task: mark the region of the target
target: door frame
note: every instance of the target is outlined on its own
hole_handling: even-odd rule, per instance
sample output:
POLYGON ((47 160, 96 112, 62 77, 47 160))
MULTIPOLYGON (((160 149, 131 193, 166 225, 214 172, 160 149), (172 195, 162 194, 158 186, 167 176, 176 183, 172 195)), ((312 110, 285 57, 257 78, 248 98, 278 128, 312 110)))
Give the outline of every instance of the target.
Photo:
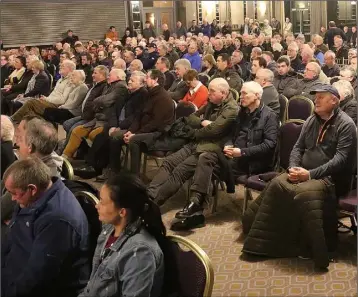
POLYGON ((155 32, 158 35, 156 36, 161 35, 162 31, 161 26, 162 26, 161 22, 160 15, 163 12, 168 12, 170 16, 171 22, 168 26, 170 31, 174 30, 175 25, 174 21, 175 15, 175 11, 174 7, 172 8, 152 7, 142 7, 142 19, 143 24, 145 23, 146 19, 146 13, 154 13, 155 17, 157 20, 157 27, 155 27, 155 23, 153 28, 155 32))

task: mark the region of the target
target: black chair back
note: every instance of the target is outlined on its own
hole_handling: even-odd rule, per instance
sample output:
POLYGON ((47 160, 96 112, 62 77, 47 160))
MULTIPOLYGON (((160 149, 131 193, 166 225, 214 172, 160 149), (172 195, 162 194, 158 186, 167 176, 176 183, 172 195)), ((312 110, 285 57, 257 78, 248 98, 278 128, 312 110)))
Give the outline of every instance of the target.
POLYGON ((287 119, 287 111, 288 101, 287 97, 286 97, 282 94, 279 95, 280 111, 280 120, 282 125, 287 119))
POLYGON ((182 238, 178 236, 168 236, 172 240, 171 249, 171 254, 175 259, 176 272, 179 288, 179 296, 196 297, 211 296, 214 278, 213 268, 210 260, 202 249, 194 243, 185 238, 182 238), (182 249, 179 245, 179 243, 184 245, 189 251, 182 249))
POLYGON ((299 137, 304 121, 300 120, 289 120, 283 124, 280 128, 279 149, 279 167, 285 170, 289 167, 289 161, 291 152, 299 137))
POLYGON ((204 73, 199 73, 198 75, 198 79, 201 83, 207 87, 208 87, 210 79, 210 76, 204 73))
POLYGON ((176 119, 178 119, 182 117, 186 117, 193 113, 197 110, 196 106, 190 102, 179 102, 176 107, 175 112, 176 119))
POLYGON ((287 119, 290 120, 294 120, 298 119, 303 120, 307 120, 307 118, 313 114, 314 110, 314 105, 311 99, 305 97, 300 95, 296 96, 294 96, 289 100, 287 110, 287 119))
POLYGON ((85 191, 81 191, 74 194, 82 208, 87 218, 89 226, 89 243, 90 251, 89 249, 91 260, 94 254, 97 243, 97 240, 102 228, 101 223, 98 218, 98 213, 95 206, 99 203, 97 197, 93 194, 89 192, 85 191))

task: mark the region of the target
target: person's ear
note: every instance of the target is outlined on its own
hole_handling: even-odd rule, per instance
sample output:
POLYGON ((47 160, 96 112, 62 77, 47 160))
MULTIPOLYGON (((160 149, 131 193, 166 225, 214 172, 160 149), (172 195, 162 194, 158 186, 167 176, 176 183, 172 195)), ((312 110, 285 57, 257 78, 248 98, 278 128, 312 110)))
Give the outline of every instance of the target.
POLYGON ((29 184, 28 187, 31 193, 31 196, 35 196, 37 194, 38 190, 37 186, 33 184, 29 184))
POLYGON ((127 209, 126 208, 122 208, 118 211, 118 215, 122 218, 126 217, 127 215, 127 209))

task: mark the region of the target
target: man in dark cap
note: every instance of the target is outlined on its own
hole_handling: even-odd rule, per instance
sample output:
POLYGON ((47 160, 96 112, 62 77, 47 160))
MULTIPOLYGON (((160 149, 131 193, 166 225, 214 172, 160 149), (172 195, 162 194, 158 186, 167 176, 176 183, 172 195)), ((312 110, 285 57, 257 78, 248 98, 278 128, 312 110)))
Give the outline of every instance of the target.
POLYGON ((327 269, 332 253, 336 250, 337 240, 337 219, 336 215, 337 203, 337 198, 347 194, 351 180, 356 155, 357 135, 355 124, 351 118, 339 108, 339 93, 335 87, 325 84, 319 84, 312 88, 311 94, 315 96, 315 112, 304 123, 299 137, 290 155, 288 172, 280 175, 273 179, 259 196, 249 207, 246 211, 243 218, 243 231, 247 235, 243 248, 245 253, 277 257, 303 256, 307 258, 313 258, 317 269, 327 269))

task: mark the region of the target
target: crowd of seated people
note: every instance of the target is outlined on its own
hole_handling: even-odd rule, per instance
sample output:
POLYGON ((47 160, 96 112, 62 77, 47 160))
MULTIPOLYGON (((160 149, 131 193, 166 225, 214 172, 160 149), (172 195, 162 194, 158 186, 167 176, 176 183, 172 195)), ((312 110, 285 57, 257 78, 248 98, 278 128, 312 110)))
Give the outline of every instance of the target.
MULTIPOLYGON (((248 254, 259 254, 274 257, 306 255, 314 258, 317 267, 326 268, 329 264, 329 253, 336 249, 335 198, 346 194, 356 152, 357 88, 357 51, 351 47, 356 40, 356 30, 349 37, 331 21, 325 36, 313 35, 311 43, 302 35, 294 36, 287 20, 282 34, 276 20, 265 22, 261 30, 253 20, 247 19, 238 33, 233 31, 228 22, 221 28, 215 23, 209 24, 206 19, 200 27, 194 21, 187 31, 181 23, 177 25, 177 32, 172 34, 167 26, 163 26, 163 34, 157 36, 147 22, 142 34, 135 34, 128 27, 122 39, 112 25, 103 40, 83 42, 69 30, 65 39, 54 44, 53 48, 22 47, 1 52, 1 125, 3 185, 6 189, 1 199, 2 226, 7 230, 3 250, 2 292, 4 296, 84 296, 119 295, 158 296, 167 277, 164 270, 170 260, 167 254, 165 231, 158 208, 178 192, 185 182, 190 181, 189 197, 172 221, 172 230, 188 230, 205 224, 204 210, 213 190, 212 183, 215 178, 226 183, 228 193, 234 193, 237 178, 271 171, 275 168, 282 111, 280 97, 304 96, 314 103, 314 112, 303 124, 302 131, 291 153, 288 171, 275 177, 247 210, 243 218, 244 231, 247 235, 243 251, 248 254), (94 176, 98 182, 104 182, 97 207, 100 222, 108 225, 101 232, 93 259, 88 257, 88 225, 82 209, 59 177, 64 157, 73 163, 79 176, 94 176), (161 153, 164 160, 154 177, 145 187, 141 181, 141 154, 161 153), (316 209, 329 212, 330 224, 310 225, 310 214, 316 209), (59 143, 56 127, 62 124, 67 138, 59 143), (123 175, 123 164, 129 156, 130 176, 123 175), (15 158, 11 148, 16 144, 20 161, 15 158), (190 114, 179 116, 182 108, 191 109, 190 114), (30 216, 34 208, 38 216, 30 216), (273 237, 264 237, 265 231, 273 237), (306 200, 315 201, 307 206, 306 200)), ((326 215, 317 214, 320 223, 326 215)))

